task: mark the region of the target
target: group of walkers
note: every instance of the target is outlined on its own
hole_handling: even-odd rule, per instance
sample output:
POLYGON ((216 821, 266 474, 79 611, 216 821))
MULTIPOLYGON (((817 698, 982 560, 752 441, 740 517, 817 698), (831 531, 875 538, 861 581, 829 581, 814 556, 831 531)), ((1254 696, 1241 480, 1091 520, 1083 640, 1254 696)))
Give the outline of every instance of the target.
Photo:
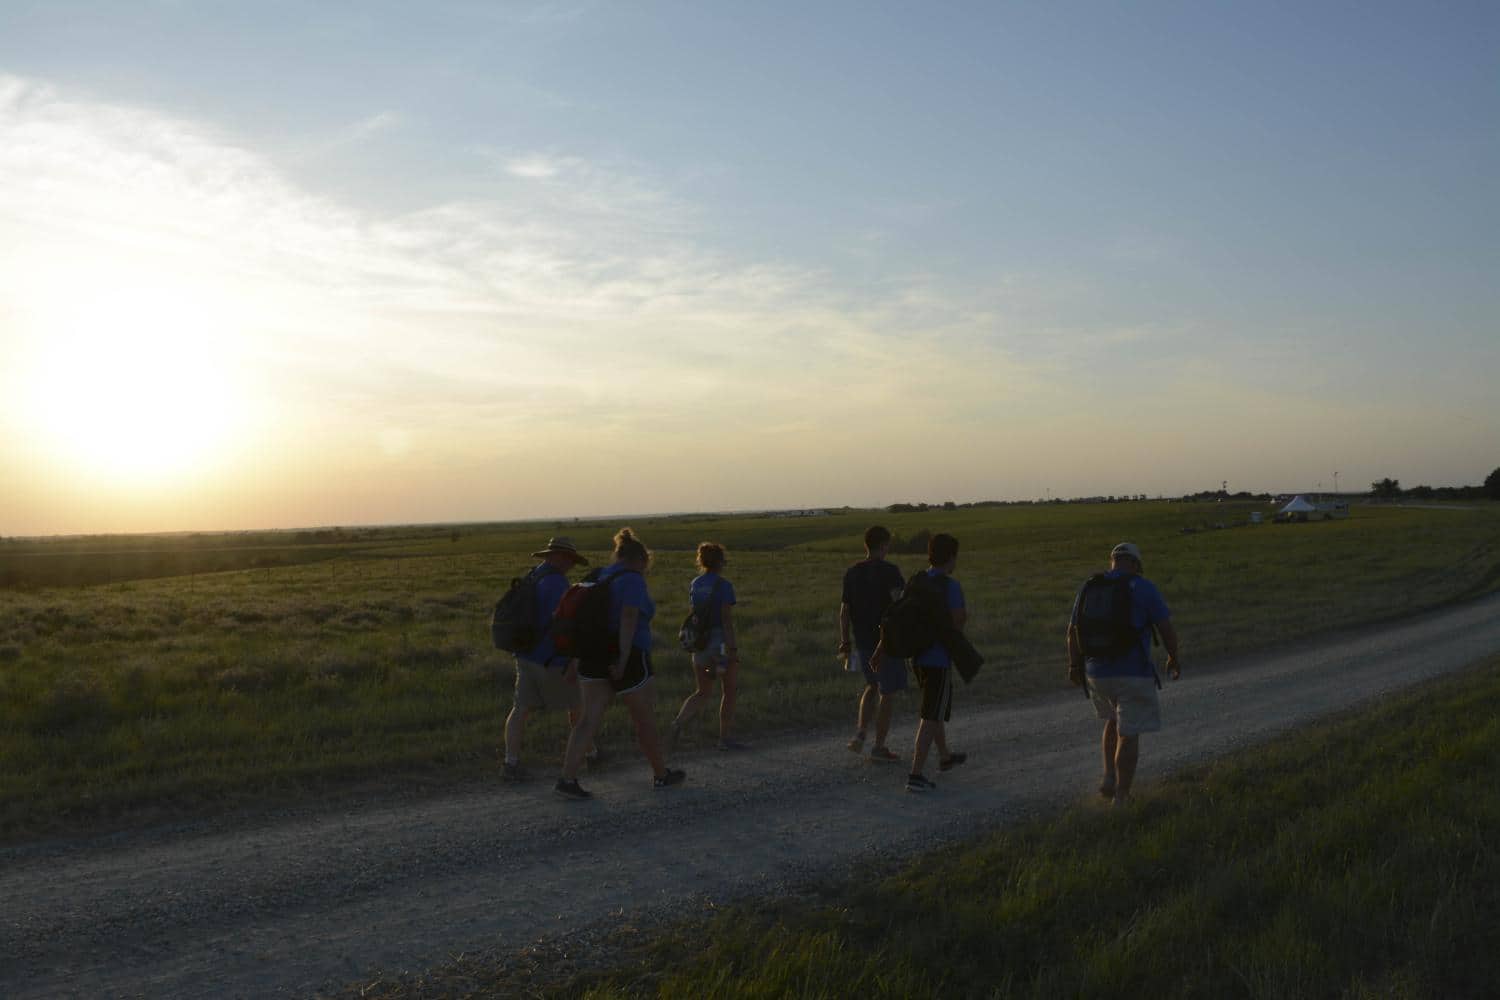
MULTIPOLYGON (((529 777, 520 760, 524 723, 538 709, 565 709, 572 724, 555 793, 570 800, 591 798, 577 778, 583 766, 600 760, 594 741, 609 703, 618 695, 630 714, 640 749, 652 768, 654 788, 669 788, 685 781, 685 771, 668 767, 666 758, 687 726, 711 700, 716 680, 720 689, 718 750, 733 751, 746 748, 732 733, 740 663, 733 610, 737 602, 733 584, 722 576, 728 557, 721 544, 702 542, 687 597, 701 635, 689 654, 696 688, 684 700, 664 741, 656 727, 651 625, 657 608, 645 581, 653 556, 629 527, 615 535, 611 562, 574 586, 567 575, 588 562, 568 537, 554 537, 532 557, 541 560, 521 582, 535 595, 527 606, 532 640, 517 656, 514 706, 505 723, 503 777, 514 782, 529 777), (570 623, 562 619, 574 591, 597 587, 601 613, 607 592, 608 655, 581 657, 567 647, 570 623)), ((937 788, 925 771, 934 746, 939 773, 963 765, 968 755, 949 746, 945 724, 951 719, 957 647, 968 617, 962 588, 955 578, 960 543, 944 532, 930 538, 925 568, 908 581, 888 557, 892 535, 876 525, 864 533, 866 557, 845 571, 838 614, 838 652, 848 671, 863 676, 855 733, 846 747, 880 765, 903 760, 888 744, 896 698, 913 675, 920 693, 919 718, 905 788, 920 794, 937 788), (934 642, 907 658, 888 654, 881 624, 890 608, 917 585, 928 588, 947 616, 934 642)), ((1122 542, 1110 552, 1110 569, 1087 580, 1074 601, 1066 635, 1070 682, 1083 688, 1103 724, 1101 795, 1120 805, 1129 801, 1138 759, 1140 734, 1160 730, 1159 686, 1151 649, 1154 640, 1166 647, 1168 675, 1180 678, 1177 635, 1160 591, 1144 576, 1140 549, 1122 542)))

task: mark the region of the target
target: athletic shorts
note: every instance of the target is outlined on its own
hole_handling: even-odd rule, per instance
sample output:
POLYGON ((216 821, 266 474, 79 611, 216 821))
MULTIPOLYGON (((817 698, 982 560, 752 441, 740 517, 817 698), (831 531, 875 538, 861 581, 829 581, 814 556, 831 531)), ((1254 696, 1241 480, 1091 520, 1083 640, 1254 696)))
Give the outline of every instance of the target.
POLYGON ((923 720, 948 722, 951 718, 953 668, 944 668, 915 666, 914 669, 922 695, 919 718, 923 720))
POLYGON ((851 660, 856 660, 867 685, 876 686, 881 694, 889 695, 908 689, 907 666, 905 659, 889 656, 884 657, 880 670, 872 671, 869 666, 869 652, 857 649, 851 650, 851 660))
POLYGON ((565 667, 548 667, 523 658, 516 657, 515 702, 516 707, 523 710, 538 709, 553 709, 576 710, 580 707, 580 694, 578 686, 564 682, 565 667))
POLYGON ((704 650, 692 652, 692 662, 695 669, 699 671, 724 673, 728 669, 725 661, 724 636, 722 628, 715 627, 710 631, 707 645, 704 650))
POLYGON ((1129 736, 1159 731, 1161 727, 1159 697, 1154 677, 1127 676, 1123 677, 1088 677, 1090 696, 1099 718, 1106 720, 1115 719, 1120 735, 1129 736))
POLYGON ((638 647, 633 647, 620 681, 610 677, 609 668, 615 661, 607 661, 595 664, 581 664, 579 670, 580 680, 590 682, 609 682, 617 694, 629 693, 643 687, 653 676, 650 654, 638 647))

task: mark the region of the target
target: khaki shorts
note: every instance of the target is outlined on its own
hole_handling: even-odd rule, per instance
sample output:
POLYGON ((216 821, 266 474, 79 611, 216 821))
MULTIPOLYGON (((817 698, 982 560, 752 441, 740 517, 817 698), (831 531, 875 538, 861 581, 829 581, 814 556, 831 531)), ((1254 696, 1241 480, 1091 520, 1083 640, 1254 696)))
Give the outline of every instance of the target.
POLYGON ((539 709, 553 709, 576 710, 580 708, 580 691, 576 684, 567 684, 563 678, 565 670, 561 667, 550 668, 518 657, 516 662, 515 705, 522 710, 539 709))
POLYGON ((1088 677, 1090 696, 1099 719, 1116 719, 1119 734, 1126 736, 1159 731, 1161 727, 1159 700, 1155 677, 1088 677))

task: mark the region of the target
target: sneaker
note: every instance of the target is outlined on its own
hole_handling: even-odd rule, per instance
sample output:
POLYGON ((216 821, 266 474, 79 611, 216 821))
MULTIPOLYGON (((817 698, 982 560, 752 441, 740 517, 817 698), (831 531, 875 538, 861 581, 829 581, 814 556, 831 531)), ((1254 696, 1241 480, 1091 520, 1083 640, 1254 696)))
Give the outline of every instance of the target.
POLYGON ((922 775, 918 774, 909 774, 906 784, 906 791, 910 793, 925 793, 936 789, 936 784, 922 775))
POLYGON ((899 755, 885 747, 875 747, 870 751, 869 758, 872 762, 889 763, 895 762, 900 759, 899 755))
POLYGON ((866 737, 862 732, 857 734, 845 744, 851 752, 858 753, 862 752, 866 737))
POLYGON ((653 788, 658 789, 666 788, 683 783, 685 780, 685 771, 681 770, 668 769, 663 775, 653 779, 653 788))
POLYGON ((529 772, 518 762, 516 763, 503 763, 502 768, 502 779, 508 782, 520 782, 529 779, 529 772))
POLYGON ((951 754, 946 758, 940 760, 939 765, 939 771, 944 772, 949 771, 965 762, 967 758, 966 752, 956 752, 951 754))
POLYGON ((576 779, 570 781, 559 777, 554 787, 554 793, 560 797, 572 800, 586 800, 592 798, 591 793, 581 788, 576 779))
POLYGON ((718 751, 742 751, 748 749, 748 744, 731 738, 720 740, 717 746, 718 751))

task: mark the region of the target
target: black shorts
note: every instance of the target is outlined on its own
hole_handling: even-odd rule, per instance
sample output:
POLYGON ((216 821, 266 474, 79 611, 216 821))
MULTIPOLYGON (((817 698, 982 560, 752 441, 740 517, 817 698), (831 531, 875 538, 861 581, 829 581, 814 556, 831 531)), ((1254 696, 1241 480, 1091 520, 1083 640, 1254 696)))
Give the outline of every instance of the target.
POLYGON ((653 675, 650 654, 638 647, 632 647, 625 671, 619 681, 610 676, 609 668, 617 661, 605 661, 597 663, 579 663, 579 679, 586 681, 605 681, 611 684, 615 693, 621 694, 633 691, 643 686, 653 675))
POLYGON ((952 682, 953 668, 913 666, 922 693, 920 713, 919 717, 924 720, 945 722, 951 720, 951 711, 953 687, 952 682))

